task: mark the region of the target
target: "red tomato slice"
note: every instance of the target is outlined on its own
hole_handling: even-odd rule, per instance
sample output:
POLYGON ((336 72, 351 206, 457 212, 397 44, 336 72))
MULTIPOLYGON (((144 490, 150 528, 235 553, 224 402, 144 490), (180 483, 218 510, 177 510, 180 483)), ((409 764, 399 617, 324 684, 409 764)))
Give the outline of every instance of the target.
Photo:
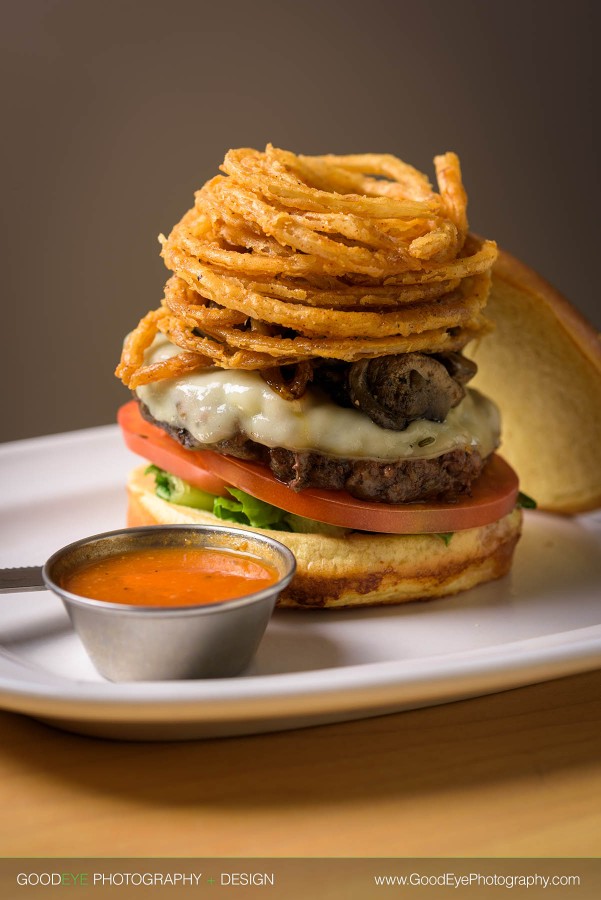
POLYGON ((518 481, 516 473, 502 458, 494 454, 481 475, 472 486, 472 495, 453 502, 412 503, 394 505, 358 500, 346 492, 311 489, 295 492, 277 480, 265 466, 209 451, 187 450, 162 430, 143 419, 134 400, 119 409, 118 419, 128 448, 175 475, 202 489, 221 494, 229 484, 289 512, 330 524, 361 530, 395 534, 442 533, 467 529, 493 523, 513 510, 517 499, 518 481), (221 486, 220 491, 207 487, 209 478, 214 478, 221 486))
POLYGON ((203 467, 201 460, 202 454, 196 451, 187 450, 161 429, 144 420, 141 415, 136 401, 132 401, 120 407, 117 418, 127 446, 130 450, 172 474, 181 478, 199 489, 218 496, 228 496, 228 483, 217 474, 203 467))

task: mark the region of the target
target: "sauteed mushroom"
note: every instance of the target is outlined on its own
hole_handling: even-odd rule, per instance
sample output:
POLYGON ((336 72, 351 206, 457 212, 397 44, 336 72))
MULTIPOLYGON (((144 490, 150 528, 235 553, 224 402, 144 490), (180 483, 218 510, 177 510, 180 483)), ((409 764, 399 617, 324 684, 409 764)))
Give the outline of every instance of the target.
MULTIPOLYGON (((451 375, 445 364, 432 356, 419 353, 408 353, 360 361, 352 364, 348 374, 348 381, 350 398, 354 406, 359 408, 381 427, 399 431, 404 430, 411 421, 422 418, 440 422, 444 420, 450 409, 458 404, 465 395, 463 385, 451 375)), ((467 374, 458 362, 451 362, 459 376, 468 380, 467 374)))

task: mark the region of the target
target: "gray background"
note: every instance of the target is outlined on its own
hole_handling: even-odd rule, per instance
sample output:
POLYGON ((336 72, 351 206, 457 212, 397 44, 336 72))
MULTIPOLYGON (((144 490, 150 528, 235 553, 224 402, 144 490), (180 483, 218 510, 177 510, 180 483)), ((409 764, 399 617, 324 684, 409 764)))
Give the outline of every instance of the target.
POLYGON ((158 254, 157 233, 168 230, 191 204, 193 191, 214 174, 229 147, 276 145, 306 153, 376 151, 394 153, 432 174, 432 156, 451 148, 460 154, 470 199, 470 224, 546 275, 599 327, 601 315, 593 274, 598 265, 599 174, 594 130, 598 99, 593 86, 593 45, 598 35, 598 15, 593 2, 523 2, 371 0, 367 2, 232 0, 222 5, 184 0, 149 2, 123 0, 14 0, 2 3, 1 53, 4 136, 1 143, 3 283, 2 318, 3 411, 1 440, 112 422, 116 407, 129 396, 112 375, 123 336, 149 308, 158 306, 166 273, 158 254))

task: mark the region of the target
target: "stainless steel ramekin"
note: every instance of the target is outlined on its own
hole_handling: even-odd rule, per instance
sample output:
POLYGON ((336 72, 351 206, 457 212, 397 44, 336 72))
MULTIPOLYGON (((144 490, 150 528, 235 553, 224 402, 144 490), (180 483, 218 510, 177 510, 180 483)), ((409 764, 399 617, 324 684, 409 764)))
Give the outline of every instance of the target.
POLYGON ((240 673, 250 662, 264 633, 279 593, 290 583, 296 568, 294 556, 288 548, 269 537, 227 526, 188 525, 131 528, 92 536, 66 546, 51 556, 41 571, 45 585, 61 597, 74 627, 99 673, 111 681, 126 681, 229 677, 240 673), (261 591, 235 599, 208 605, 173 607, 136 606, 87 599, 65 590, 60 584, 66 576, 84 563, 124 552, 159 547, 202 547, 234 551, 254 556, 274 567, 279 577, 275 584, 261 591))

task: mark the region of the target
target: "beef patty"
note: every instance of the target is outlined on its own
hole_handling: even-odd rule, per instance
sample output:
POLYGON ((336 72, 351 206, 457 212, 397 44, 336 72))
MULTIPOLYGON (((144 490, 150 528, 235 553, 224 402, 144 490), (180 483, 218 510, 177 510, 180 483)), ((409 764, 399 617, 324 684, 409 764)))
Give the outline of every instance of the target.
POLYGON ((476 450, 460 447, 433 458, 388 460, 336 457, 309 450, 290 450, 280 447, 271 448, 256 442, 241 433, 234 438, 202 445, 186 429, 174 427, 155 419, 144 404, 139 401, 141 413, 145 419, 160 427, 187 449, 210 450, 242 459, 261 463, 269 467, 277 479, 295 491, 299 491, 309 487, 333 490, 344 490, 358 499, 394 504, 415 501, 452 500, 468 492, 472 482, 480 473, 486 461, 476 450))

